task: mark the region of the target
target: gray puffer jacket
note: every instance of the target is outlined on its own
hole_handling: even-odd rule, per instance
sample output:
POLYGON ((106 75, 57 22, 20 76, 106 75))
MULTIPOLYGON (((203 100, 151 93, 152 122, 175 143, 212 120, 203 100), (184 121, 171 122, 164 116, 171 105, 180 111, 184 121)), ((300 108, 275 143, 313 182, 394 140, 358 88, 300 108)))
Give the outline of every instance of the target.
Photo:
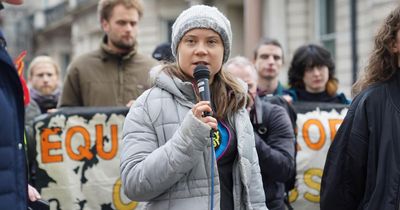
MULTIPOLYGON (((137 99, 126 117, 123 130, 123 146, 121 156, 121 176, 125 194, 131 199, 137 201, 147 201, 145 209, 152 210, 204 210, 209 209, 210 197, 210 156, 211 147, 209 135, 210 127, 194 117, 190 110, 196 100, 192 84, 169 76, 162 72, 155 78, 155 86, 145 92, 137 99)), ((244 107, 229 120, 236 130, 238 145, 238 156, 233 165, 233 193, 235 210, 266 209, 265 200, 252 127, 244 107)), ((215 170, 214 182, 215 186, 214 197, 214 209, 220 210, 220 186, 217 165, 215 161, 215 170)))

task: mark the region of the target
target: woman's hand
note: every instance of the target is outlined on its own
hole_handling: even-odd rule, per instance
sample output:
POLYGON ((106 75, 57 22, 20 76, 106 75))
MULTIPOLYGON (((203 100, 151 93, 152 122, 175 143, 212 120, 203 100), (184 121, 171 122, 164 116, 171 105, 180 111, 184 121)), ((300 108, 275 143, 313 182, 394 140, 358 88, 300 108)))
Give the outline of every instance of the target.
POLYGON ((217 121, 214 117, 210 116, 204 116, 204 113, 207 112, 212 114, 212 109, 209 101, 200 101, 199 103, 195 104, 196 105, 192 108, 192 112, 194 116, 204 123, 210 126, 212 129, 217 130, 217 121))
POLYGON ((41 197, 39 193, 35 188, 28 184, 28 192, 29 200, 33 202, 41 198, 41 197))

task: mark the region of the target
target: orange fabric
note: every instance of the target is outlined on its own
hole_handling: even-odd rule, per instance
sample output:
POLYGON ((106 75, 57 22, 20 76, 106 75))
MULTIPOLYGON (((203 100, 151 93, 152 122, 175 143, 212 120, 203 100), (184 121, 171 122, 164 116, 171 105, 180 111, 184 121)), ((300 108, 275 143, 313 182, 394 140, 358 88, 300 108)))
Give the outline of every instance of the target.
POLYGON ((30 100, 29 90, 26 82, 23 76, 23 72, 25 67, 24 59, 27 53, 27 51, 23 50, 17 57, 14 62, 15 65, 22 85, 24 96, 24 105, 26 106, 29 104, 30 100))

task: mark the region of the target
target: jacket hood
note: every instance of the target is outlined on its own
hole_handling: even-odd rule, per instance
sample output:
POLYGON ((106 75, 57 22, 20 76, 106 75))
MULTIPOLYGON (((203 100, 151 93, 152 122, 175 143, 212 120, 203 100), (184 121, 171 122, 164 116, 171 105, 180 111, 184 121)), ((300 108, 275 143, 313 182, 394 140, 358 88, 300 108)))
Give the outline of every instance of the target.
POLYGON ((182 103, 184 105, 192 107, 196 102, 196 96, 193 85, 192 83, 187 81, 183 81, 180 79, 163 71, 164 67, 162 65, 158 65, 153 68, 150 72, 150 77, 153 84, 153 85, 170 93, 175 97, 177 98, 178 102, 182 103))

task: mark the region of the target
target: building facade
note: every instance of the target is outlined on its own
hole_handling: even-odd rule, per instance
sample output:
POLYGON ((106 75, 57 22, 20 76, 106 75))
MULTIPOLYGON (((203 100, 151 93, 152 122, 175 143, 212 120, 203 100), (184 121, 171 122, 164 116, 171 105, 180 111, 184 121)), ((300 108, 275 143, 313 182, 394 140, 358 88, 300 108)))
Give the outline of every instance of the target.
MULTIPOLYGON (((340 85, 340 90, 350 96, 351 86, 356 79, 359 71, 365 65, 373 43, 373 37, 378 27, 390 10, 399 5, 399 0, 143 0, 145 8, 144 16, 140 23, 140 30, 138 38, 139 51, 149 55, 159 43, 171 40, 171 26, 180 12, 191 5, 203 3, 216 6, 230 19, 233 32, 233 43, 232 56, 241 54, 253 60, 253 50, 261 37, 270 37, 278 39, 283 45, 285 56, 285 69, 287 69, 294 51, 300 46, 307 43, 315 43, 324 45, 333 53, 336 63, 337 75, 340 85)), ((65 76, 65 70, 72 59, 81 54, 97 48, 103 35, 97 15, 97 0, 63 0, 47 1, 43 0, 41 4, 37 4, 33 7, 25 6, 23 12, 19 12, 18 18, 8 19, 10 12, 2 16, 3 25, 9 29, 6 33, 17 33, 20 34, 8 38, 12 56, 24 49, 28 50, 28 61, 38 54, 46 54, 55 58, 60 64, 65 76)), ((287 80, 287 70, 280 74, 284 84, 287 80)))

